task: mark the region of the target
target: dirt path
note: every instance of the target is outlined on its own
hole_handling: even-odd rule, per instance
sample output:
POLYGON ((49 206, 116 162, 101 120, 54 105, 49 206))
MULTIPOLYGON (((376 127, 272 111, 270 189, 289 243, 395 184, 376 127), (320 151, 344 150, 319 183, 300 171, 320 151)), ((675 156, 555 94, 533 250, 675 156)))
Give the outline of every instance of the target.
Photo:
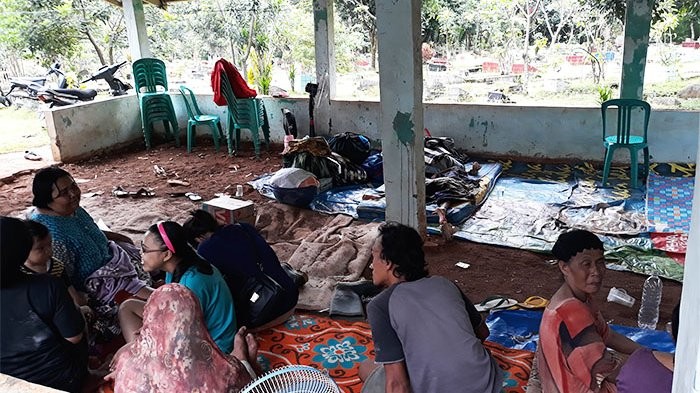
MULTIPOLYGON (((223 152, 215 152, 209 140, 205 140, 189 155, 185 149, 163 144, 146 153, 140 144, 131 149, 106 156, 99 156, 84 162, 64 166, 79 182, 85 198, 83 206, 105 206, 120 212, 120 216, 127 222, 131 209, 150 209, 155 205, 162 204, 170 210, 172 216, 182 217, 183 212, 198 205, 183 198, 173 199, 166 194, 176 191, 195 191, 206 200, 221 192, 235 193, 236 184, 244 184, 261 174, 275 171, 281 167, 280 146, 274 145, 258 159, 252 158, 252 144, 243 144, 240 155, 231 159, 223 152), (154 188, 156 195, 153 199, 144 200, 118 199, 110 194, 112 189, 119 185, 132 191, 142 187, 154 188), (191 182, 191 187, 170 187, 165 178, 156 176, 153 165, 161 166, 167 172, 167 178, 191 182), (84 194, 101 193, 91 201, 84 194)), ((457 240, 446 243, 440 238, 431 238, 436 245, 425 248, 431 273, 445 276, 455 281, 475 302, 494 294, 506 295, 522 300, 532 295, 550 297, 562 283, 557 267, 545 263, 552 256, 514 249, 479 244, 457 240), (454 266, 459 260, 471 264, 467 270, 454 266)), ((623 288, 639 301, 644 277, 637 274, 607 270, 602 290, 597 296, 607 321, 635 327, 637 307, 629 308, 612 303, 605 303, 605 297, 611 287, 623 288)), ((12 183, 0 185, 0 213, 4 215, 17 213, 30 206, 32 174, 18 176, 12 183)), ((670 320, 671 311, 680 298, 681 284, 664 279, 664 289, 661 307, 660 325, 670 320)), ((271 202, 261 196, 249 186, 244 185, 244 197, 258 204, 271 202)), ((138 236, 145 228, 135 229, 129 234, 138 236)), ((109 223, 117 228, 125 226, 124 222, 109 223)), ((308 225, 313 229, 315 220, 309 220, 308 225)), ((320 216, 318 222, 324 222, 320 216)))

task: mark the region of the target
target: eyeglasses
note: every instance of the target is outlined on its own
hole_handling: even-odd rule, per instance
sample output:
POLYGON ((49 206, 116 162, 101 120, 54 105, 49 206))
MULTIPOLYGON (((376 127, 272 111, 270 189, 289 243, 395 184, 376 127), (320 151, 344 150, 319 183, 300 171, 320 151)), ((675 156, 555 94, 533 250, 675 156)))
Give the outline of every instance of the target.
POLYGON ((55 186, 57 191, 55 198, 66 197, 70 195, 71 193, 75 193, 79 192, 79 188, 76 182, 73 180, 71 184, 70 184, 66 187, 62 189, 59 189, 57 185, 55 186))
POLYGON ((150 249, 146 248, 144 243, 142 241, 140 246, 141 250, 141 251, 143 254, 155 252, 163 252, 167 250, 168 249, 161 249, 163 248, 155 249, 150 249))

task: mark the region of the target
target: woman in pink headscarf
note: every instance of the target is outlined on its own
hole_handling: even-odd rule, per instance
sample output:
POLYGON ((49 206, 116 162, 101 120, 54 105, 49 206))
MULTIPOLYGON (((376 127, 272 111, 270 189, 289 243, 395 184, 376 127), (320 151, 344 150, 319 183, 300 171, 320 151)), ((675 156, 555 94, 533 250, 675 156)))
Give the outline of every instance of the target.
POLYGON ((111 372, 105 379, 114 379, 114 393, 159 392, 237 392, 255 376, 250 363, 256 364, 257 344, 253 336, 241 328, 235 338, 233 356, 222 353, 212 340, 205 325, 202 310, 195 295, 187 288, 179 284, 168 284, 157 289, 150 297, 144 309, 142 328, 134 340, 125 346, 116 354, 112 363, 111 372))

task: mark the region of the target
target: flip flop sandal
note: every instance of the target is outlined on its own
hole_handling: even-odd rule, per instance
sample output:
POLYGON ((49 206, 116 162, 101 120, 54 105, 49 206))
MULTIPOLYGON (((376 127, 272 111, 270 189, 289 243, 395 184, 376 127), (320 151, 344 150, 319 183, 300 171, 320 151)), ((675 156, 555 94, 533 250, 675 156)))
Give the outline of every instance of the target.
POLYGON ((549 304, 549 300, 540 296, 530 296, 522 302, 517 304, 518 307, 529 309, 534 309, 545 308, 549 304))
POLYGON ((167 194, 171 197, 183 197, 187 195, 189 193, 182 191, 184 192, 174 192, 167 194))
POLYGON ((129 196, 130 194, 129 192, 124 189, 120 186, 118 186, 114 188, 112 192, 112 195, 118 198, 124 198, 129 196))
POLYGON ((482 312, 493 310, 497 310, 506 309, 518 304, 517 300, 500 295, 495 295, 488 297, 478 304, 474 304, 477 311, 482 312))
POLYGON ((31 151, 25 151, 24 158, 28 160, 35 161, 41 161, 43 158, 36 153, 31 151))
POLYGON ((129 194, 132 198, 136 198, 136 199, 140 198, 144 198, 156 196, 154 192, 145 188, 140 188, 140 189, 134 192, 130 192, 129 194))
POLYGON ((187 197, 192 201, 196 202, 197 201, 201 201, 202 199, 202 197, 197 194, 192 192, 189 192, 184 195, 187 197))

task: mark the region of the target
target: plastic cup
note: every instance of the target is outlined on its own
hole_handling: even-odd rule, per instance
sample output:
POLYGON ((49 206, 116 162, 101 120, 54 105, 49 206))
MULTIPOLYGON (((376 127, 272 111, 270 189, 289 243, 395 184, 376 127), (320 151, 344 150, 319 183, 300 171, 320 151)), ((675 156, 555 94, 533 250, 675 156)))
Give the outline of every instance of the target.
POLYGON ((626 293, 625 289, 620 289, 612 287, 607 297, 607 301, 617 303, 623 305, 627 307, 632 307, 634 304, 636 299, 626 293))

